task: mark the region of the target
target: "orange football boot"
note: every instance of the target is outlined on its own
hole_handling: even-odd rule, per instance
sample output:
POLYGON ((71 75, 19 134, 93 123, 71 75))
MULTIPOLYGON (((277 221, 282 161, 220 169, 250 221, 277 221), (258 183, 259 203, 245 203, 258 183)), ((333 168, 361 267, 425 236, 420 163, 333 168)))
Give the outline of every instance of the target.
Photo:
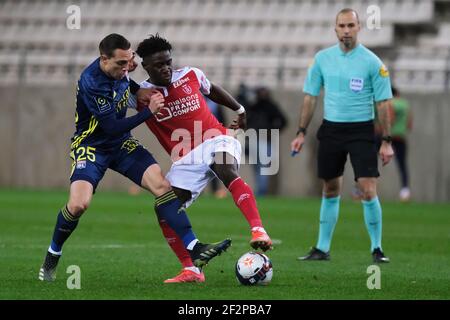
POLYGON ((272 241, 267 233, 259 230, 256 230, 252 231, 252 239, 250 240, 250 244, 252 248, 256 249, 260 248, 264 251, 271 250, 272 248, 272 241))
POLYGON ((187 269, 183 269, 178 275, 173 278, 168 279, 163 282, 166 283, 184 283, 197 282, 202 283, 200 282, 205 282, 205 276, 203 272, 199 274, 193 271, 187 269))

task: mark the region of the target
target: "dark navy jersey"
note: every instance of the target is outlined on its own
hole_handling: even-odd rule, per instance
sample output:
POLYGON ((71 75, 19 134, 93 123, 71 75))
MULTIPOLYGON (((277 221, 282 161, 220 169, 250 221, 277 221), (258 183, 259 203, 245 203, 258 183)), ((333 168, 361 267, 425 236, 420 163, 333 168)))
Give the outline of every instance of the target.
POLYGON ((147 119, 151 114, 148 109, 139 115, 125 119, 130 93, 130 81, 127 75, 120 80, 115 80, 104 73, 100 68, 100 58, 96 58, 82 73, 78 82, 76 98, 76 112, 75 117, 76 131, 71 140, 71 149, 75 149, 82 145, 88 145, 99 149, 110 150, 122 144, 126 139, 130 137, 130 130, 147 119), (118 124, 127 124, 127 126, 119 126, 118 124), (127 121, 132 119, 135 118, 133 122, 127 121))

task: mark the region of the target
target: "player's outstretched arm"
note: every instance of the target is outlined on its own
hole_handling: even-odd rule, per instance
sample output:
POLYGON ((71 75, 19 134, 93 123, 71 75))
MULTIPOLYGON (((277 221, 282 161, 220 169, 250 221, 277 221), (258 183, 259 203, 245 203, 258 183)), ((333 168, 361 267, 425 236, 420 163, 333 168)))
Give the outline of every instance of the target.
POLYGON ((117 119, 114 111, 104 116, 98 118, 99 124, 100 126, 107 134, 114 135, 122 134, 133 129, 151 117, 155 113, 159 111, 159 109, 163 107, 164 103, 164 98, 159 92, 151 96, 150 101, 147 108, 144 109, 133 116, 121 119, 117 119))
POLYGON ((236 129, 240 128, 242 129, 246 129, 246 117, 245 108, 241 105, 239 103, 233 96, 224 89, 218 85, 211 83, 210 93, 208 96, 210 99, 220 105, 222 105, 238 113, 238 118, 234 120, 230 127, 232 129, 236 129))
POLYGON ((310 122, 314 113, 317 102, 317 97, 307 94, 305 94, 303 102, 303 106, 300 112, 299 129, 296 134, 296 137, 292 140, 291 145, 291 150, 293 156, 300 151, 304 143, 306 133, 306 129, 310 122))
POLYGON ((241 106, 237 100, 229 93, 224 89, 218 85, 211 83, 210 93, 208 96, 210 99, 220 105, 222 105, 234 111, 238 111, 238 110, 241 106))
POLYGON ((108 115, 98 119, 100 127, 102 128, 104 132, 110 135, 118 135, 126 132, 131 130, 139 125, 152 116, 152 112, 148 109, 144 109, 144 110, 130 117, 124 118, 120 120, 116 119, 116 115, 112 113, 108 115))

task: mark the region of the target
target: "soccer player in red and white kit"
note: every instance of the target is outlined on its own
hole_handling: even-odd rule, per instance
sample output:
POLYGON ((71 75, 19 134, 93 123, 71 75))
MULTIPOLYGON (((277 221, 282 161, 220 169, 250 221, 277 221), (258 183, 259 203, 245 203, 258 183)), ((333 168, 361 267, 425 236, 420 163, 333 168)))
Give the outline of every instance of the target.
MULTIPOLYGON (((171 184, 174 191, 186 207, 192 204, 209 182, 217 176, 231 193, 235 203, 250 225, 252 237, 249 244, 255 249, 269 250, 272 246, 272 241, 263 227, 253 191, 239 175, 238 171, 241 155, 241 144, 231 133, 235 130, 228 130, 211 114, 203 95, 207 95, 210 99, 237 112, 238 116, 229 129, 245 129, 246 123, 245 109, 227 92, 219 86, 210 82, 201 70, 189 67, 173 70, 171 53, 172 47, 168 41, 157 34, 151 36, 140 43, 136 52, 142 59, 142 65, 149 75, 149 79, 141 83, 141 88, 152 88, 162 93, 165 100, 164 106, 156 116, 148 120, 146 124, 172 158, 173 164, 166 177, 171 184)), ((166 282, 184 282, 205 281, 202 271, 193 266, 191 259, 181 241, 164 220, 159 220, 164 236, 184 267, 182 272, 174 278, 166 280, 166 282)))

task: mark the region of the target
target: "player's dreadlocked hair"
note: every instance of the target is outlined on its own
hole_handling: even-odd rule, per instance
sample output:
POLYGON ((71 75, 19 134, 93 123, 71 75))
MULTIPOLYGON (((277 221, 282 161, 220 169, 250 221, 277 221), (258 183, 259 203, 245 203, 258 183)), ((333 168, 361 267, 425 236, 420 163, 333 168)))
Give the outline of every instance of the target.
POLYGON ((136 53, 142 58, 153 54, 158 52, 165 51, 171 51, 172 47, 170 43, 165 39, 161 37, 160 37, 158 33, 154 34, 156 35, 152 35, 147 39, 143 40, 138 46, 136 53))

